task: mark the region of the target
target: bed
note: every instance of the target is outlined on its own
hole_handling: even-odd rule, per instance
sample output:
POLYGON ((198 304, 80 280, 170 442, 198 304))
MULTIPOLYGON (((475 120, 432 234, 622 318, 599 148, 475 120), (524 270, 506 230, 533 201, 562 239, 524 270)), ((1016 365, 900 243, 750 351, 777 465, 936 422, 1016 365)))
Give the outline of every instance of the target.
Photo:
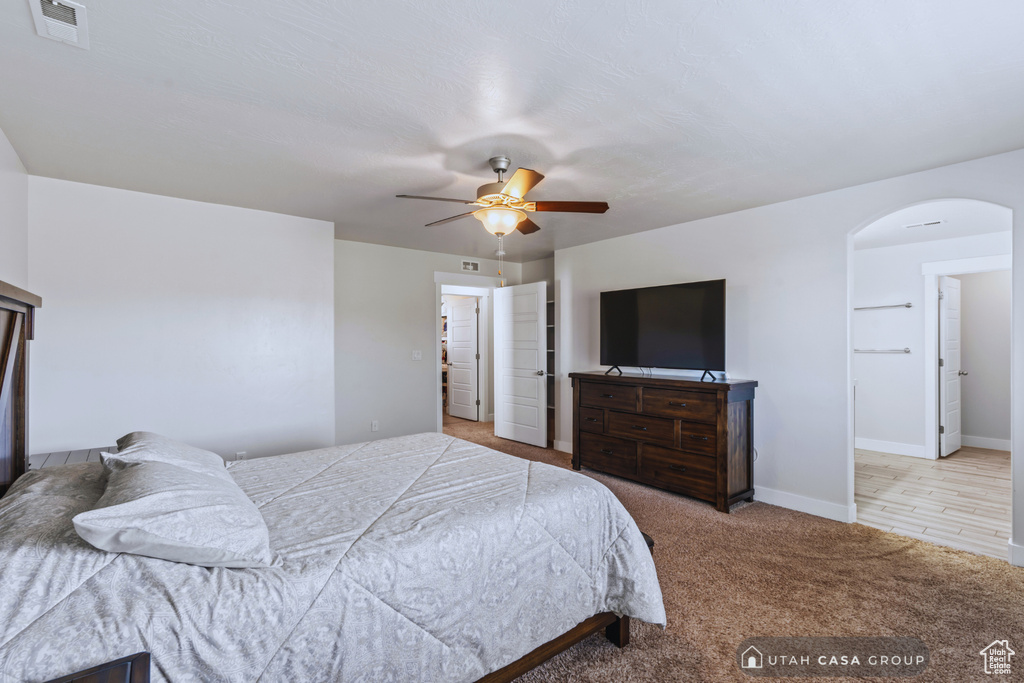
POLYGON ((654 564, 640 530, 612 493, 596 481, 575 472, 510 456, 442 434, 430 433, 233 463, 226 470, 264 518, 274 559, 268 567, 242 568, 206 567, 96 549, 80 538, 70 519, 95 505, 104 492, 106 472, 100 463, 80 463, 27 472, 0 502, 0 681, 44 681, 140 652, 150 652, 154 680, 263 681, 452 681, 505 680, 605 625, 628 639, 628 616, 664 626, 665 614, 654 564))

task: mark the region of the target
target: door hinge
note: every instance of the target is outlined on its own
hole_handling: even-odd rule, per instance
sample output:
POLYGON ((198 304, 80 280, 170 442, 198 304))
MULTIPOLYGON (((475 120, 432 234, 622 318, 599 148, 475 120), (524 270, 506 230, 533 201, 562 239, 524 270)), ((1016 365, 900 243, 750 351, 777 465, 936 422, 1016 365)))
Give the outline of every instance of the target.
POLYGON ((481 358, 480 354, 478 352, 476 355, 476 360, 480 360, 481 358))
POLYGON ((939 367, 944 367, 944 359, 939 358, 939 367))
POLYGON ((944 426, 940 426, 939 429, 939 434, 944 434, 944 426))
POLYGON ((481 405, 481 403, 480 399, 477 399, 475 403, 476 403, 477 406, 481 405))
POLYGON ((944 299, 944 293, 941 289, 939 292, 938 298, 940 301, 944 299))
POLYGON ((478 307, 476 308, 475 309, 475 313, 478 314, 480 313, 480 308, 478 307))

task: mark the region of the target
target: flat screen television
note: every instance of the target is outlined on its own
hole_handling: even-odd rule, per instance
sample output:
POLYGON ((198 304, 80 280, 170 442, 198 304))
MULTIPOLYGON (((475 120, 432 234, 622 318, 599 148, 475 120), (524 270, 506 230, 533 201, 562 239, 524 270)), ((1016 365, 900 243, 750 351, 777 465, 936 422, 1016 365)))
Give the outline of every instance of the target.
POLYGON ((725 279, 633 289, 602 292, 600 301, 601 365, 725 371, 725 279))

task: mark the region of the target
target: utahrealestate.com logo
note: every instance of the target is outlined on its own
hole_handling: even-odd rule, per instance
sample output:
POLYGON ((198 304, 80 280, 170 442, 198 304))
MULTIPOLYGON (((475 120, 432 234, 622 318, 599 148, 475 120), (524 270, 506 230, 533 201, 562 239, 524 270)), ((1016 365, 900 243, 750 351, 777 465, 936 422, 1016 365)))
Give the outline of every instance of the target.
POLYGON ((1010 647, 1008 641, 1004 639, 994 641, 978 653, 984 658, 984 673, 1000 675, 1011 673, 1011 658, 1016 654, 1010 647))

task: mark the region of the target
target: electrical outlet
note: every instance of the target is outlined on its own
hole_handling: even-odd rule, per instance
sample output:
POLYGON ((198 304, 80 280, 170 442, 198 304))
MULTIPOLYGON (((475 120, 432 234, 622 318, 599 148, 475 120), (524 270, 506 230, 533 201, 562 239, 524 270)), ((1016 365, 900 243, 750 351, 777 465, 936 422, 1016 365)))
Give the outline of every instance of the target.
POLYGON ((379 429, 379 423, 377 420, 373 420, 372 422, 371 420, 371 432, 377 432, 379 429))
POLYGON ((413 350, 412 353, 412 359, 415 361, 421 361, 422 359, 422 351, 420 350, 413 350))
POLYGON ((241 460, 245 460, 247 457, 247 452, 245 451, 235 452, 235 459, 236 461, 241 460))

